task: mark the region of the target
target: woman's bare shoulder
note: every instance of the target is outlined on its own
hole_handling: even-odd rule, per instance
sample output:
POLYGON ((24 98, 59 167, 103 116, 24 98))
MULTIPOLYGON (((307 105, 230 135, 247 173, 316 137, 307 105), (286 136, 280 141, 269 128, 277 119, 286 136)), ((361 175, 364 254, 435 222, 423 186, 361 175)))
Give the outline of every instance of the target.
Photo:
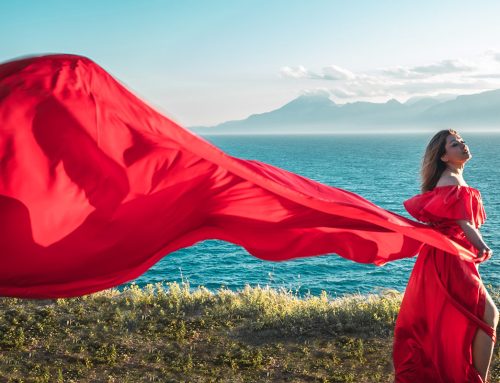
POLYGON ((449 176, 442 176, 438 181, 436 185, 437 186, 451 186, 449 185, 457 186, 455 185, 462 186, 468 186, 464 181, 459 179, 455 177, 449 176))

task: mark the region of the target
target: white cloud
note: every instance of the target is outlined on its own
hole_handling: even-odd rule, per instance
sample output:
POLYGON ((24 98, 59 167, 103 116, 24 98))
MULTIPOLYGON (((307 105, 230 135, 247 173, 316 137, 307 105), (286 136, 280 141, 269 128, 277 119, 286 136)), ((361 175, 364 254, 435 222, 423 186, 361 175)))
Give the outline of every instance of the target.
POLYGON ((477 56, 466 59, 444 59, 438 62, 411 66, 399 66, 374 69, 365 73, 357 73, 335 65, 324 66, 320 71, 311 70, 303 66, 295 67, 283 67, 280 72, 282 77, 300 79, 307 85, 307 80, 321 81, 332 97, 347 102, 356 101, 362 99, 368 100, 396 98, 405 99, 414 96, 434 95, 439 93, 466 94, 500 88, 500 51, 494 50, 489 50, 477 56))
POLYGON ((337 87, 339 88, 334 88, 330 90, 330 94, 337 97, 341 99, 348 99, 357 96, 356 93, 353 92, 342 88, 343 87, 337 87))
POLYGON ((423 78, 433 76, 453 73, 468 72, 472 71, 476 68, 460 60, 443 60, 437 63, 412 67, 408 68, 403 67, 399 67, 392 69, 387 69, 383 70, 383 73, 398 78, 423 78))
POLYGON ((492 60, 496 61, 500 61, 500 51, 493 49, 491 49, 486 51, 480 56, 487 60, 489 59, 492 60))
POLYGON ((328 80, 352 80, 356 78, 355 74, 348 70, 335 65, 329 65, 331 66, 324 67, 322 71, 321 78, 328 80))
POLYGON ((310 73, 306 68, 302 66, 294 67, 285 66, 280 69, 280 73, 281 77, 286 77, 299 79, 300 78, 310 78, 311 74, 310 73))
POLYGON ((300 93, 303 95, 309 95, 326 96, 330 96, 331 93, 330 92, 327 88, 316 88, 312 89, 303 89, 300 93))
POLYGON ((486 78, 495 79, 500 78, 500 73, 485 73, 483 74, 477 74, 468 76, 468 77, 473 78, 486 78))
POLYGON ((314 72, 307 69, 303 66, 291 67, 287 66, 280 68, 280 73, 281 77, 298 78, 314 79, 333 80, 351 80, 356 78, 355 74, 348 70, 335 65, 325 66, 320 72, 314 72))
POLYGON ((409 68, 403 67, 399 66, 401 67, 397 67, 385 69, 381 69, 381 73, 390 77, 402 79, 415 79, 422 78, 426 77, 426 75, 422 73, 420 73, 413 71, 409 68))

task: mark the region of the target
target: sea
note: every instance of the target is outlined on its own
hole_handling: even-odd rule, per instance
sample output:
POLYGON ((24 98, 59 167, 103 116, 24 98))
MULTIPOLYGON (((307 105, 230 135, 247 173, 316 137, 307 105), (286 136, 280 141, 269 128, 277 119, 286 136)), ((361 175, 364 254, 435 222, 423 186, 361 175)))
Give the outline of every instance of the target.
MULTIPOLYGON (((232 156, 266 162, 325 184, 354 192, 385 209, 412 219, 403 206, 403 201, 420 193, 420 167, 425 148, 433 133, 388 134, 286 134, 274 135, 204 135, 203 138, 232 156)), ((177 282, 194 290, 201 286, 215 293, 220 289, 241 290, 247 285, 273 288, 277 290, 284 289, 298 297, 317 296, 324 291, 331 297, 340 297, 350 294, 376 294, 386 289, 395 289, 403 293, 417 257, 398 260, 380 266, 361 264, 345 259, 334 253, 279 262, 265 261, 252 256, 243 248, 224 241, 211 239, 200 242, 167 255, 137 279, 118 286, 119 291, 133 283, 142 287, 149 284, 177 282)), ((500 133, 485 133, 472 132, 460 134, 469 146, 472 157, 465 165, 464 178, 468 185, 480 190, 488 219, 480 229, 484 240, 494 251, 492 258, 479 266, 479 272, 486 287, 500 288, 500 133)))

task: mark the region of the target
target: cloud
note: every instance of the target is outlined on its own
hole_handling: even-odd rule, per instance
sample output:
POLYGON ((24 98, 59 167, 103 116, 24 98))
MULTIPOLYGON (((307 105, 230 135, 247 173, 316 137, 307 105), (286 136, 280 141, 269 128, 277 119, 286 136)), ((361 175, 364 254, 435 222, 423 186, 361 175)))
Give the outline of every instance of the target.
POLYGON ((486 78, 495 79, 500 78, 500 73, 486 73, 484 74, 477 74, 468 76, 468 77, 473 78, 486 78))
POLYGON ((402 79, 415 79, 427 77, 425 74, 416 72, 414 71, 409 68, 401 67, 395 67, 393 68, 383 69, 382 68, 381 73, 390 77, 402 79))
POLYGON ((330 94, 337 97, 341 99, 348 99, 357 96, 357 94, 356 93, 345 89, 341 87, 337 87, 339 88, 334 88, 330 90, 330 94))
POLYGON ((482 55, 483 58, 489 59, 500 62, 500 51, 492 49, 485 51, 482 55))
POLYGON ((303 89, 300 93, 303 95, 314 96, 330 96, 331 93, 330 92, 327 88, 315 88, 313 89, 303 89))
POLYGON ((285 66, 280 69, 280 73, 281 77, 286 77, 299 79, 300 78, 311 78, 312 73, 308 71, 305 67, 302 66, 294 67, 285 66))
POLYGON ((466 72, 470 72, 476 69, 474 66, 466 64, 460 60, 443 60, 437 63, 426 65, 410 67, 408 68, 404 67, 400 67, 385 69, 381 70, 384 74, 392 77, 406 79, 415 79, 448 74, 466 72))
POLYGON ((282 67, 280 70, 280 74, 282 77, 297 78, 313 79, 334 80, 351 80, 356 78, 355 74, 348 70, 335 65, 325 66, 320 72, 315 72, 308 70, 303 66, 292 67, 288 66, 282 67))
POLYGON ((418 73, 424 73, 433 75, 451 73, 463 72, 467 72, 471 71, 475 69, 475 67, 471 65, 468 65, 460 60, 443 60, 436 64, 421 66, 414 67, 413 70, 418 73))
POLYGON ((328 80, 354 80, 357 76, 352 72, 348 70, 335 65, 329 65, 331 66, 324 67, 322 70, 321 78, 328 80))
POLYGON ((318 71, 311 70, 302 66, 281 68, 280 73, 282 77, 308 80, 321 81, 325 88, 333 98, 349 101, 397 98, 407 99, 409 97, 434 95, 440 93, 449 93, 456 94, 476 92, 500 88, 500 51, 490 50, 469 59, 444 59, 437 62, 415 66, 398 66, 386 68, 375 68, 364 73, 356 73, 345 68, 335 65, 326 66, 318 71))
POLYGON ((455 91, 452 93, 460 93, 461 91, 478 89, 478 91, 491 89, 483 82, 460 80, 455 81, 416 81, 397 84, 393 84, 387 88, 388 90, 399 93, 405 93, 409 95, 416 93, 433 93, 438 92, 455 91))

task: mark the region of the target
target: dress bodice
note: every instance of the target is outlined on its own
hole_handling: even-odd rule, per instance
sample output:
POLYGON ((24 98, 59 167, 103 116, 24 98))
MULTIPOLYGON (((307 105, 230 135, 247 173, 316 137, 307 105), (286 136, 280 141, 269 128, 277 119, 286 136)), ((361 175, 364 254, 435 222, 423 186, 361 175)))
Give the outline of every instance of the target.
POLYGON ((417 195, 403 202, 406 209, 413 217, 422 222, 427 223, 434 228, 460 242, 466 247, 470 249, 475 250, 456 221, 459 220, 466 220, 472 223, 475 228, 480 228, 484 223, 486 219, 486 215, 483 204, 480 191, 470 186, 456 185, 447 185, 443 186, 438 186, 431 190, 417 195))

